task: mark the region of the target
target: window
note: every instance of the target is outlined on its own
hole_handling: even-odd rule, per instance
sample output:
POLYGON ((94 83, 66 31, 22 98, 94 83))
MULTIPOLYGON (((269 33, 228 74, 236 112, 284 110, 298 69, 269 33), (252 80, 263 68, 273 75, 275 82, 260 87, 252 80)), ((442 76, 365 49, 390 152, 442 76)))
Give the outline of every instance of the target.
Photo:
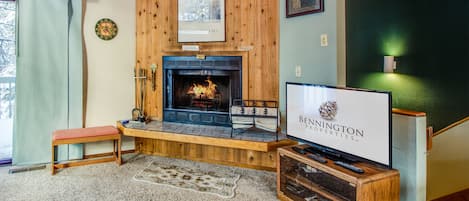
POLYGON ((15 50, 16 50, 15 45, 15 13, 16 7, 15 2, 11 1, 0 1, 0 77, 10 76, 14 77, 16 73, 15 67, 16 63, 15 50))
POLYGON ((16 48, 15 33, 16 11, 16 6, 15 1, 11 1, 0 0, 0 164, 6 162, 11 161, 12 149, 12 138, 13 122, 15 98, 15 88, 16 66, 16 48))

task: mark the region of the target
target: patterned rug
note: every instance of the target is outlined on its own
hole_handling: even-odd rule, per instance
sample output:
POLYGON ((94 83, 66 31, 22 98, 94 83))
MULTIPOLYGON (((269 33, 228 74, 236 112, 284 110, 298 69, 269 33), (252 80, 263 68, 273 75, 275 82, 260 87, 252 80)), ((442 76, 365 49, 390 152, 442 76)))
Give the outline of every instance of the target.
POLYGON ((238 179, 240 178, 240 175, 235 173, 219 171, 216 172, 212 171, 204 171, 192 168, 180 167, 169 164, 163 164, 153 161, 149 166, 134 176, 134 180, 144 182, 190 190, 203 193, 213 194, 223 198, 230 198, 234 197, 238 179))

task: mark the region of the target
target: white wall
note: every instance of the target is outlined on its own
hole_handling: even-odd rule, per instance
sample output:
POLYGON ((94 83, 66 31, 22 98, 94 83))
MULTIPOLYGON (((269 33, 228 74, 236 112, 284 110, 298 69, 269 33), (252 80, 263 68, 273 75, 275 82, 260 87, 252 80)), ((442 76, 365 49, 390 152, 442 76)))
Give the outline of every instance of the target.
POLYGON ((469 129, 469 121, 468 121, 447 131, 437 136, 433 140, 433 146, 428 157, 428 177, 427 192, 429 200, 437 198, 469 188, 469 154, 468 147, 469 137, 468 133, 469 129))
MULTIPOLYGON (((134 106, 134 97, 133 68, 135 64, 135 49, 136 44, 135 33, 136 29, 135 18, 136 15, 135 0, 87 0, 84 24, 84 32, 88 61, 88 91, 86 125, 87 127, 104 125, 116 125, 116 121, 123 119, 129 119, 131 116, 131 111, 134 106), (113 40, 107 41, 102 40, 97 37, 94 30, 96 22, 102 18, 110 18, 118 25, 118 34, 113 40)), ((101 143, 91 143, 85 145, 85 155, 108 152, 112 152, 112 142, 103 142, 101 143)), ((125 138, 123 144, 123 150, 134 149, 134 143, 133 138, 125 138)))
POLYGON ((397 114, 392 114, 392 168, 399 170, 400 176, 400 200, 405 201, 426 201, 426 173, 427 168, 426 137, 426 117, 416 117, 397 114))

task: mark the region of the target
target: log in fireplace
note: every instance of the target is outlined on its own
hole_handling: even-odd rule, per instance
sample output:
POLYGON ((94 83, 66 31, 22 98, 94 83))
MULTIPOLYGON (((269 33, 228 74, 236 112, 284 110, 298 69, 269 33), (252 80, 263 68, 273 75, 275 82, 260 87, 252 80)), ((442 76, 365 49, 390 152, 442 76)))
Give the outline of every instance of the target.
POLYGON ((242 95, 242 57, 238 56, 209 56, 202 60, 192 56, 163 56, 164 84, 164 93, 163 97, 164 101, 163 117, 164 121, 208 125, 213 125, 230 126, 229 113, 229 108, 233 99, 240 99, 242 95))

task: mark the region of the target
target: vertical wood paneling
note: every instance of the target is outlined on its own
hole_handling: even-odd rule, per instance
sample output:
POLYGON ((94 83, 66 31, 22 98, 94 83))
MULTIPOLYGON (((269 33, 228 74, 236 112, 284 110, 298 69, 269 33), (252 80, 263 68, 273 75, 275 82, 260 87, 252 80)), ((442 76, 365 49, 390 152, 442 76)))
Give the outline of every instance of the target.
MULTIPOLYGON (((259 99, 278 100, 278 44, 279 36, 278 1, 254 0, 225 0, 226 42, 196 43, 184 43, 186 44, 198 44, 203 54, 210 55, 241 55, 248 61, 243 61, 243 68, 248 72, 243 72, 243 99, 259 99), (249 51, 242 48, 253 47, 249 51)), ((162 120, 163 99, 162 76, 162 55, 193 55, 197 53, 180 51, 182 44, 177 42, 177 1, 149 0, 137 0, 137 14, 137 45, 137 67, 145 68, 150 76, 150 67, 153 63, 157 65, 157 86, 154 92, 151 86, 151 80, 147 79, 146 89, 147 95, 145 109, 146 114, 156 120, 162 120)))
POLYGON ((135 140, 137 151, 142 153, 147 154, 193 160, 219 164, 228 165, 274 171, 276 167, 277 158, 273 156, 277 156, 277 150, 273 151, 265 152, 250 150, 232 148, 204 145, 170 141, 144 138, 135 138, 135 140))
MULTIPOLYGON (((161 38, 151 37, 159 33, 160 30, 158 26, 158 21, 156 20, 160 12, 159 9, 159 2, 154 0, 150 1, 150 5, 148 5, 148 9, 150 10, 149 17, 151 20, 147 23, 150 23, 150 35, 148 36, 151 40, 149 50, 150 48, 150 55, 148 55, 149 62, 146 67, 148 68, 148 75, 151 75, 151 70, 150 66, 153 64, 156 64, 160 62, 158 57, 156 55, 160 50, 160 46, 155 45, 161 43, 161 38)), ((156 114, 159 107, 155 104, 152 104, 152 100, 156 100, 158 96, 158 90, 155 89, 155 92, 153 92, 152 85, 152 81, 153 77, 149 76, 149 82, 147 82, 147 98, 147 111, 149 115, 156 114)), ((158 76, 159 72, 155 75, 158 76)))

